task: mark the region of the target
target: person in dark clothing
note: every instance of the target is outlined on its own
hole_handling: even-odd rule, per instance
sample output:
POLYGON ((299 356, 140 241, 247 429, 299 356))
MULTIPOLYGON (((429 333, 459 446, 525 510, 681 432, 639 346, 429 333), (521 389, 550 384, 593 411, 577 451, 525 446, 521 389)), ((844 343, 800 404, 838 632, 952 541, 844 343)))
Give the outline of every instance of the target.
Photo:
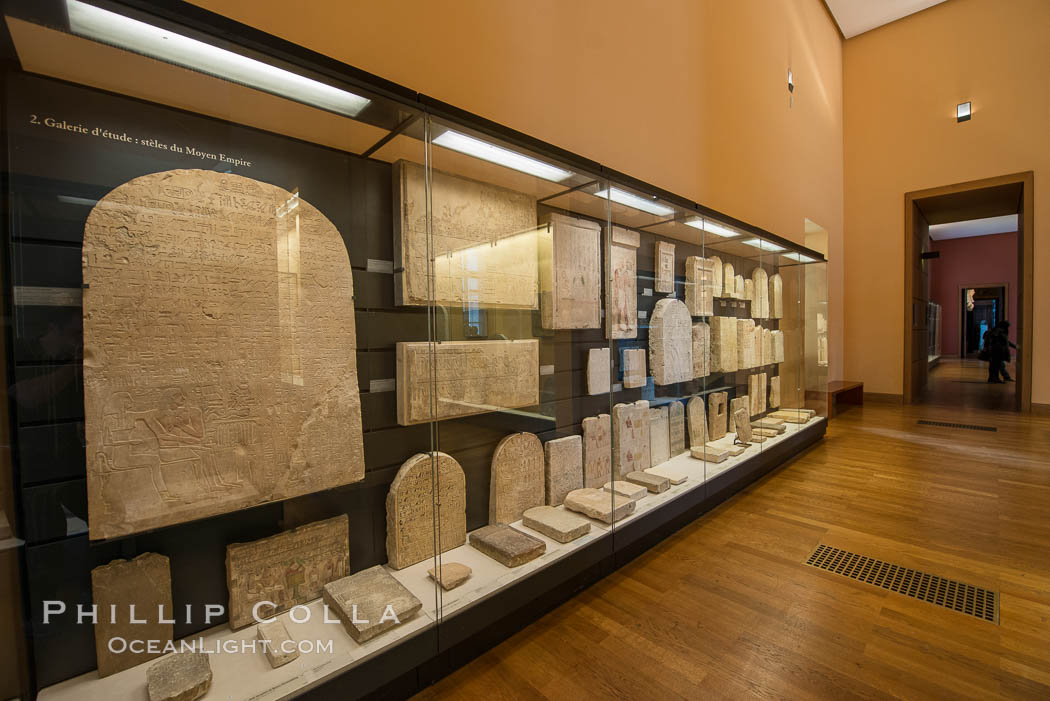
POLYGON ((1016 345, 1008 340, 1008 332, 1010 324, 1005 320, 1000 322, 985 334, 984 343, 988 352, 989 362, 989 383, 1000 383, 1013 380, 1006 370, 1006 364, 1011 358, 1011 348, 1016 349, 1016 345))

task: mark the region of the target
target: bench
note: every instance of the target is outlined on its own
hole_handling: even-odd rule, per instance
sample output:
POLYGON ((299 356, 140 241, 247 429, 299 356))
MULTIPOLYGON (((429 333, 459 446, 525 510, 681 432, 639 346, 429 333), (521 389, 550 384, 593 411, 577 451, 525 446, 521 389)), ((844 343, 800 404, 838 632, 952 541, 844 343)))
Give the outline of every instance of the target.
POLYGON ((845 410, 846 406, 863 406, 864 382, 848 381, 831 381, 827 385, 829 417, 833 417, 845 410))

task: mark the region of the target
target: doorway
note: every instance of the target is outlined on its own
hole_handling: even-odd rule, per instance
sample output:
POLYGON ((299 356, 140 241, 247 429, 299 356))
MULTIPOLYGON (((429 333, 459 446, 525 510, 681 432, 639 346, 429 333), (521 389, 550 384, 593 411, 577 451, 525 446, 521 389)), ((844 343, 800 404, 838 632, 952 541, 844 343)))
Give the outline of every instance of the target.
POLYGON ((986 403, 991 408, 1006 408, 1026 412, 1031 411, 1031 355, 1033 238, 1033 174, 1028 172, 906 193, 905 198, 905 311, 903 361, 905 403, 929 401, 931 372, 939 384, 934 393, 943 400, 947 382, 953 382, 972 399, 980 399, 980 391, 999 392, 986 403), (981 386, 988 365, 976 359, 986 331, 1005 321, 1010 323, 1009 338, 1017 347, 1014 371, 1016 386, 1000 389, 995 385, 981 386), (949 255, 947 239, 966 238, 970 247, 983 246, 986 252, 969 254, 974 267, 968 271, 969 278, 960 279, 957 269, 950 291, 934 278, 955 266, 960 255, 949 255))

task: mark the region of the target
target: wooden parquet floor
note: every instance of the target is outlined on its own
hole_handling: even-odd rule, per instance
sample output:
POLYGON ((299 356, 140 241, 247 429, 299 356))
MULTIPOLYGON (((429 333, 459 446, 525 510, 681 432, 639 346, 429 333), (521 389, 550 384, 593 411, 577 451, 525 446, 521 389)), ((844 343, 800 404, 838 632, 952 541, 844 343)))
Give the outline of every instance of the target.
POLYGON ((541 699, 848 699, 852 698, 979 699, 1050 699, 1050 420, 976 409, 924 406, 904 407, 870 403, 837 416, 823 442, 421 694, 418 698, 541 699), (803 561, 820 542, 1001 592, 999 626, 806 566, 803 561), (998 433, 917 426, 918 418, 998 426, 998 433))

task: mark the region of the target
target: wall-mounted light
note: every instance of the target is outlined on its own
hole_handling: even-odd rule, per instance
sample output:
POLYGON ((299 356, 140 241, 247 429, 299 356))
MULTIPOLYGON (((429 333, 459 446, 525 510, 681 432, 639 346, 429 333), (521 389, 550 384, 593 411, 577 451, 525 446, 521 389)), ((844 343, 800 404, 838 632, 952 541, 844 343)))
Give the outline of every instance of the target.
POLYGON ((968 101, 963 103, 958 104, 956 110, 957 122, 962 122, 970 120, 972 115, 971 108, 971 102, 968 101))
POLYGON ((544 179, 555 182, 561 182, 571 177, 573 173, 528 156, 452 130, 447 130, 433 140, 434 144, 454 150, 544 179))
POLYGON ((611 187, 594 193, 595 197, 605 198, 623 205, 658 216, 670 216, 675 211, 670 207, 666 206, 654 201, 614 187, 611 187))

